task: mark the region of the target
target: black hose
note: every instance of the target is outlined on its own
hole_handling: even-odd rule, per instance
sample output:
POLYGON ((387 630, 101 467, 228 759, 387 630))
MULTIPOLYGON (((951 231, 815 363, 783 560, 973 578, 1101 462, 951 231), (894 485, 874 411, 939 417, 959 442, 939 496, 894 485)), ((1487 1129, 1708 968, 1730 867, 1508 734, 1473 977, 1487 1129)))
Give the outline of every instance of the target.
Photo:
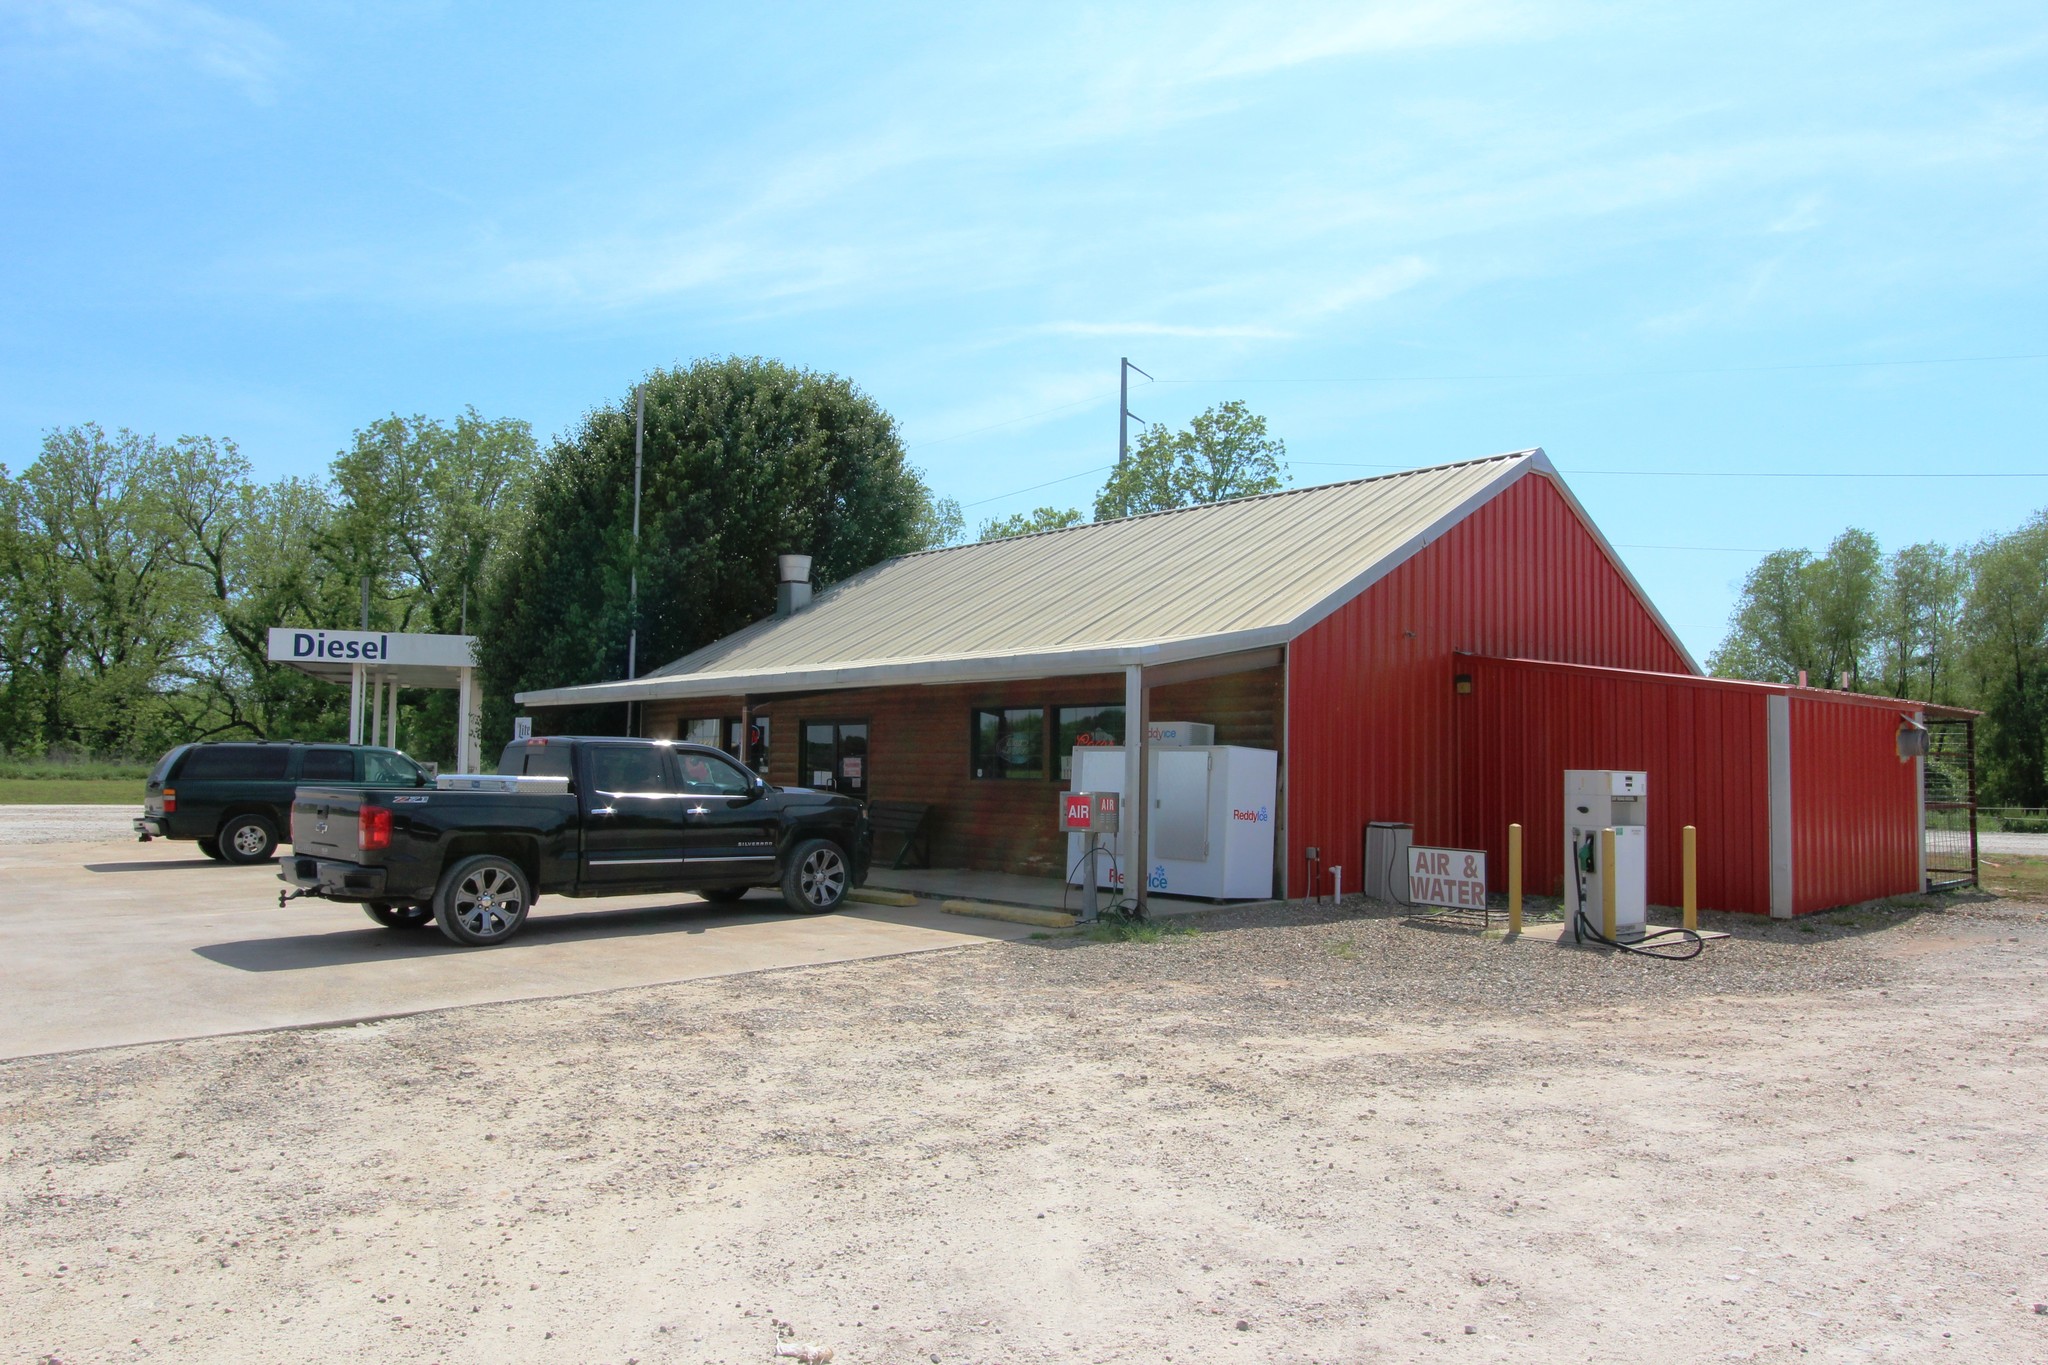
MULTIPOLYGON (((1088 875, 1092 883, 1095 878, 1094 858, 1099 855, 1108 859, 1114 885, 1121 885, 1120 868, 1114 852, 1106 845, 1096 845, 1075 862, 1063 883, 1061 913, 1075 913, 1069 909, 1068 900, 1071 891, 1073 878, 1085 862, 1090 863, 1088 875)), ((1114 892, 1109 907, 1100 913, 1117 915, 1133 921, 1142 921, 1145 917, 1140 906, 1134 898, 1114 892)))
POLYGON ((1627 952, 1662 960, 1683 961, 1699 956, 1704 948, 1704 938, 1694 930, 1679 928, 1656 931, 1632 944, 1609 938, 1594 929, 1581 908, 1577 916, 1577 930, 1579 937, 1627 952), (1678 942, 1652 946, 1659 939, 1678 937, 1678 942))

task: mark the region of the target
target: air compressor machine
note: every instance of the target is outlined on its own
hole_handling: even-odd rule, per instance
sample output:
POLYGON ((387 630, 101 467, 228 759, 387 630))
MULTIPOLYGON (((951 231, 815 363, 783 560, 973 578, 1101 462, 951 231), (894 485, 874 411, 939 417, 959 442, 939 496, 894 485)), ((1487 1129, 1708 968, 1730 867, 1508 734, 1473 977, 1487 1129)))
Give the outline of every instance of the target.
POLYGON ((1614 939, 1623 943, 1636 943, 1644 937, 1646 921, 1647 855, 1647 773, 1606 770, 1567 770, 1564 774, 1564 941, 1573 943, 1602 931, 1605 876, 1602 861, 1602 831, 1613 829, 1614 939))

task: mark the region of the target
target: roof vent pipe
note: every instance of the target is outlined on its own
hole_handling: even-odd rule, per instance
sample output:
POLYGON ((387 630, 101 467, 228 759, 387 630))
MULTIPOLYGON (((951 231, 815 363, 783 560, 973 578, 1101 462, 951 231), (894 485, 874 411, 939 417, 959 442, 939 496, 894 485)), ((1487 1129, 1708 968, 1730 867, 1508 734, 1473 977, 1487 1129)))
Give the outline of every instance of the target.
POLYGON ((808 607, 812 600, 812 586, 810 581, 812 557, 807 555, 783 554, 777 556, 778 578, 777 603, 777 617, 788 617, 808 607))

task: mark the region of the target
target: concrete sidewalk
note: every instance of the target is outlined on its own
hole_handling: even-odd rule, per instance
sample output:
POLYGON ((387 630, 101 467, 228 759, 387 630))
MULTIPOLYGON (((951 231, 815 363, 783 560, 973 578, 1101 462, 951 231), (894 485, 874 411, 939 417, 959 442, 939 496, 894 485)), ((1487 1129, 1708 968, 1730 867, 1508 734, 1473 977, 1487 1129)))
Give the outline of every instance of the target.
POLYGON ((435 930, 392 931, 376 926, 356 907, 303 898, 280 910, 275 867, 232 867, 207 860, 187 842, 19 844, 0 847, 0 880, 8 889, 0 908, 0 1058, 408 1013, 462 1005, 565 995, 778 968, 870 958, 1027 937, 1030 927, 943 915, 934 904, 900 908, 860 905, 826 916, 796 915, 764 891, 733 907, 713 907, 685 894, 583 901, 542 896, 521 936, 498 948, 459 949, 435 930))

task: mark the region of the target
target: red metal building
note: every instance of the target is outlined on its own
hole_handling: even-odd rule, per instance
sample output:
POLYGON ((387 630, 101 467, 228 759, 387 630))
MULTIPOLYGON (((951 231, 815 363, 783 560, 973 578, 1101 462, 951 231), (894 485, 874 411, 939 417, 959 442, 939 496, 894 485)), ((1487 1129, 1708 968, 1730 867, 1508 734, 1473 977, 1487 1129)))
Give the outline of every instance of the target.
MULTIPOLYGON (((1652 900, 1676 901, 1680 826, 1699 827, 1703 905, 1785 915, 1923 887, 1921 765, 1898 758, 1901 722, 1953 711, 1849 694, 1706 679, 1540 450, 912 555, 884 563, 642 678, 551 689, 519 698, 533 708, 632 701, 643 734, 774 735, 762 752, 751 737, 740 755, 779 782, 837 785, 864 798, 930 803, 934 854, 943 864, 1058 877, 1063 846, 1048 817, 1063 781, 1053 744, 990 777, 970 735, 989 716, 1049 735, 1080 711, 1122 735, 1125 714, 1215 723, 1217 742, 1279 751, 1275 893, 1309 894, 1308 847, 1355 886, 1367 821, 1409 822, 1418 843, 1487 848, 1496 883, 1504 882, 1506 825, 1524 824, 1529 888, 1553 891, 1561 876, 1562 773, 1569 768, 1636 768, 1650 773, 1652 900)), ((1127 744, 1127 790, 1137 790, 1141 744, 1127 744)))

